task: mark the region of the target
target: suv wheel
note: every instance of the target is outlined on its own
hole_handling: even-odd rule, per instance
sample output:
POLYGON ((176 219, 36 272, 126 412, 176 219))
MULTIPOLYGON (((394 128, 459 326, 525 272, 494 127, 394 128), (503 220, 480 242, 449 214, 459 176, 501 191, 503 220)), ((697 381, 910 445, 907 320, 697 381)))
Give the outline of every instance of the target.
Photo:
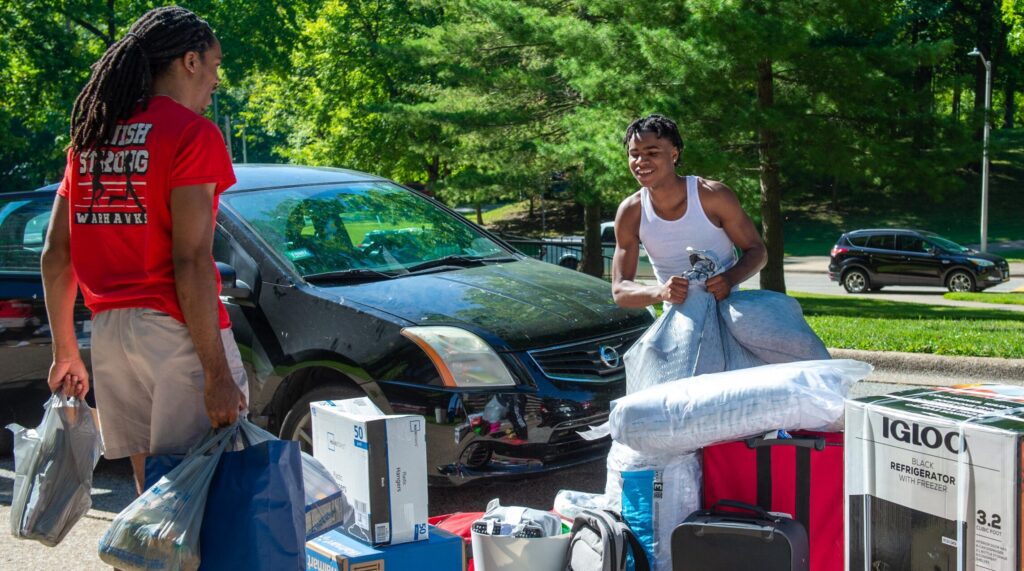
POLYGON ((870 287, 870 283, 867 275, 863 270, 857 269, 849 269, 843 276, 843 287, 850 293, 865 293, 870 287))
POLYGON ((285 416, 282 425, 280 438, 294 440, 299 442, 303 451, 312 454, 312 435, 310 403, 327 400, 338 400, 366 396, 364 392, 356 387, 340 385, 329 385, 315 388, 305 394, 296 402, 285 416))
POLYGON ((975 279, 969 272, 962 270, 958 270, 951 273, 947 279, 946 285, 950 292, 971 292, 976 291, 975 279))

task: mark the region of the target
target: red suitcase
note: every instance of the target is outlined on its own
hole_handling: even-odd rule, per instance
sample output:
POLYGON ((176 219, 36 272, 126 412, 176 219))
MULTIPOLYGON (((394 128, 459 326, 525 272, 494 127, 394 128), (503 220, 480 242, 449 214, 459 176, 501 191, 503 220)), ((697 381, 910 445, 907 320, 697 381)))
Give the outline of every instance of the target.
POLYGON ((810 546, 810 571, 844 571, 844 456, 843 433, 794 432, 791 438, 766 439, 755 438, 707 447, 703 452, 704 506, 710 506, 722 500, 734 500, 757 505, 769 511, 789 513, 807 529, 810 546))

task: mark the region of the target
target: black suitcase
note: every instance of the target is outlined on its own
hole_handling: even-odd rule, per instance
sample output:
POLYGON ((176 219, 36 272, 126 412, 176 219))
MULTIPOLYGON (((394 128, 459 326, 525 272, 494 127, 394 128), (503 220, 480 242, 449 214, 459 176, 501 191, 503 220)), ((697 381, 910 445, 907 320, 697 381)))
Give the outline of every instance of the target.
POLYGON ((770 513, 759 507, 729 500, 722 500, 709 510, 701 510, 693 513, 673 531, 671 538, 672 571, 716 571, 739 570, 777 571, 809 571, 809 548, 807 532, 801 524, 788 517, 770 513), (744 511, 724 511, 720 507, 729 507, 744 511))

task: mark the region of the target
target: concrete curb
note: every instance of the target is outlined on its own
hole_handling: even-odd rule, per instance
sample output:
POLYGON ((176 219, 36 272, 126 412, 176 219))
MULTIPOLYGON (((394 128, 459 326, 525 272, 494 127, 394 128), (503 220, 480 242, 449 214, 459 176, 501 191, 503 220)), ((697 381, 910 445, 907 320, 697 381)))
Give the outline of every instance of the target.
POLYGON ((1024 385, 1024 359, 1011 359, 976 357, 956 357, 926 354, 895 352, 882 352, 829 348, 834 359, 857 359, 871 364, 876 368, 866 381, 885 383, 944 386, 988 382, 1024 385))

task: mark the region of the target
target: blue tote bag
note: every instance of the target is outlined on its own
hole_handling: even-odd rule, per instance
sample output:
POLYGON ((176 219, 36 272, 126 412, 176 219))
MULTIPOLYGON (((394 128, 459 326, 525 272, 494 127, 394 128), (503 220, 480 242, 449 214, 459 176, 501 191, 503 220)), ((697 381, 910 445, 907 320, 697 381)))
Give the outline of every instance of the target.
MULTIPOLYGON (((305 525, 302 462, 299 445, 293 441, 269 440, 253 444, 246 438, 244 429, 237 427, 236 447, 222 454, 210 485, 200 536, 201 570, 243 569, 256 571, 296 570, 305 568, 305 525)), ((147 485, 180 461, 177 456, 154 456, 146 460, 147 485)))

